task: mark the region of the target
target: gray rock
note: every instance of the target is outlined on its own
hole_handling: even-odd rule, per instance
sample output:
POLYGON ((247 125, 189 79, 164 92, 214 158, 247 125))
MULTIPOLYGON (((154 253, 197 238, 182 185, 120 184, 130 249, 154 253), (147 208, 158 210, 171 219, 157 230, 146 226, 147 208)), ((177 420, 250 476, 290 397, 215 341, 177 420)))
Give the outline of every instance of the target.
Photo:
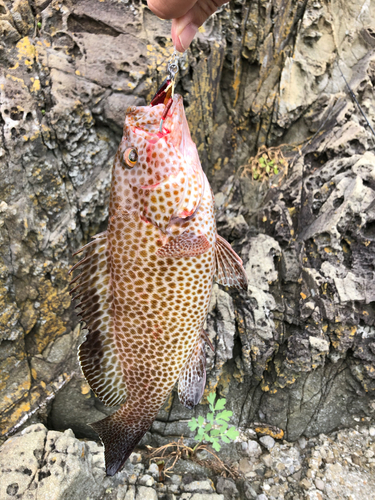
POLYGON ((147 474, 145 474, 140 478, 139 483, 141 485, 150 487, 154 485, 155 483, 155 479, 151 476, 147 474))
POLYGON ((262 451, 261 447, 260 446, 257 441, 251 440, 250 439, 247 443, 247 448, 246 450, 248 455, 254 457, 258 457, 261 455, 262 451))
POLYGON ((196 493, 191 496, 190 500, 224 500, 224 495, 214 493, 210 494, 204 493, 196 493))
POLYGON ((266 435, 267 436, 263 436, 258 440, 269 450, 273 448, 275 444, 275 440, 270 436, 266 435))
POLYGON ((202 492, 210 492, 214 491, 210 481, 206 480, 207 481, 194 481, 188 484, 185 484, 183 488, 185 492, 197 492, 195 491, 202 492))
POLYGON ((151 488, 143 486, 138 486, 137 489, 136 499, 134 500, 157 500, 158 498, 157 494, 155 490, 151 488))
MULTIPOLYGON (((9 500, 18 494, 20 498, 48 500, 52 494, 54 499, 62 500, 88 497, 93 500, 100 499, 108 487, 114 489, 123 482, 126 475, 122 472, 114 478, 109 478, 105 476, 103 448, 93 442, 85 443, 77 440, 70 429, 62 433, 55 431, 48 431, 42 424, 36 424, 27 428, 19 434, 7 440, 0 448, 0 499, 9 500)), ((118 494, 124 494, 126 489, 122 488, 118 494)))
POLYGON ((152 462, 147 470, 147 473, 151 475, 155 478, 153 479, 158 479, 159 477, 159 469, 156 463, 152 462))

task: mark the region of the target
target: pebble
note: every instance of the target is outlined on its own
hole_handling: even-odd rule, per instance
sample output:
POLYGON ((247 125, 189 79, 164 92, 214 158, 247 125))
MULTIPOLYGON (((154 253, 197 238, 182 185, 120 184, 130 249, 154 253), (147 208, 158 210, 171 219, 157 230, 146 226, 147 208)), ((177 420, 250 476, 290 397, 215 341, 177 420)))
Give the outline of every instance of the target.
POLYGON ((151 463, 148 469, 147 468, 147 473, 153 476, 155 480, 159 478, 159 469, 155 462, 151 463))
POLYGON ((269 450, 273 448, 275 444, 275 440, 270 436, 266 435, 267 436, 263 436, 258 440, 269 450))
POLYGON ((153 477, 147 474, 140 478, 139 483, 141 485, 148 486, 150 487, 154 485, 155 481, 153 477))
POLYGON ((189 492, 199 491, 203 491, 212 492, 213 490, 212 486, 208 480, 204 481, 194 481, 184 486, 184 491, 189 492))
POLYGON ((138 486, 137 491, 136 500, 158 500, 158 497, 156 491, 152 488, 147 487, 143 486, 138 486))
POLYGON ((322 491, 324 491, 325 487, 325 485, 323 481, 321 479, 317 478, 317 480, 316 478, 314 482, 316 487, 316 488, 322 491))
POLYGON ((250 439, 247 443, 247 447, 246 450, 248 455, 251 456, 258 457, 262 454, 262 450, 260 446, 257 441, 251 440, 250 439))

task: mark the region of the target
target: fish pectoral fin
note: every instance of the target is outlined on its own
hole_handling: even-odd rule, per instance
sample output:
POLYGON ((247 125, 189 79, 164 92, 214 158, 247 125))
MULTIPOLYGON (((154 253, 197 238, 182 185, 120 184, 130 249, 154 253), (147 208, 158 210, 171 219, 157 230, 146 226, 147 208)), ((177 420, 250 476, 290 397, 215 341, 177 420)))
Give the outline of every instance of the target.
POLYGON ((174 239, 170 241, 165 245, 158 249, 157 255, 161 256, 170 257, 174 257, 195 256, 203 254, 208 251, 211 245, 205 235, 196 235, 193 233, 185 232, 179 236, 174 239))
POLYGON ((89 425, 97 432, 104 446, 106 472, 107 476, 112 476, 120 470, 136 446, 150 427, 156 415, 142 418, 139 409, 128 410, 125 405, 110 416, 89 425))
POLYGON ((202 397, 204 391, 206 380, 206 358, 204 346, 205 340, 203 336, 201 335, 179 377, 178 390, 179 400, 186 408, 191 409, 198 404, 202 397))
POLYGON ((215 251, 216 269, 215 280, 216 282, 225 286, 233 287, 246 290, 248 285, 246 273, 243 267, 243 264, 241 259, 232 248, 230 244, 225 239, 218 235, 215 246, 215 251))

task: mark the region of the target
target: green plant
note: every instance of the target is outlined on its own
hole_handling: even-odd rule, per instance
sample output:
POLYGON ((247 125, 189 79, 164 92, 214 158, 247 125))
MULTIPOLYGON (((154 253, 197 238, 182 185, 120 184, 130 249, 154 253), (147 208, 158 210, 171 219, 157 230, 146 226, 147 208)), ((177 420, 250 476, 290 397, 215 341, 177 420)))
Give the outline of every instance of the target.
POLYGON ((193 448, 193 453, 203 440, 211 443, 215 451, 219 451, 221 449, 220 440, 224 443, 230 443, 231 440, 235 440, 239 435, 239 432, 233 427, 229 427, 228 421, 232 415, 232 411, 225 410, 226 398, 221 398, 215 403, 216 396, 214 392, 207 397, 209 404, 210 412, 207 414, 206 421, 203 416, 199 416, 197 420, 194 416, 188 424, 189 428, 193 431, 197 430, 197 433, 194 439, 198 441, 198 444, 193 448))
POLYGON ((248 163, 239 168, 241 178, 251 175, 254 180, 262 181, 280 173, 280 171, 286 174, 288 166, 288 163, 279 147, 266 148, 266 146, 261 146, 256 155, 248 160, 248 163))

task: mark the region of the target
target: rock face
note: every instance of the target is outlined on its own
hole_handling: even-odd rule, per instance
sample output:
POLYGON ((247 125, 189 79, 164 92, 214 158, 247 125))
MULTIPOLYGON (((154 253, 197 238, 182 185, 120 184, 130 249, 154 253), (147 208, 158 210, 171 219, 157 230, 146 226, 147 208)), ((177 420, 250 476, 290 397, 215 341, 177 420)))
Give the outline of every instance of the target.
MULTIPOLYGON (((374 137, 347 92, 345 77, 370 122, 374 123, 375 45, 373 34, 374 3, 354 1, 341 5, 312 1, 255 2, 234 0, 204 25, 190 51, 181 58, 178 89, 183 95, 192 134, 215 192, 219 232, 230 240, 243 258, 249 278, 249 291, 241 295, 215 285, 206 328, 215 346, 215 354, 208 352, 208 391, 216 389, 227 398, 234 425, 247 428, 255 422, 277 426, 290 441, 374 418, 375 342, 374 312, 375 180, 374 137), (278 163, 278 174, 253 178, 251 167, 243 167, 260 146, 279 148, 281 144, 288 163, 278 163)), ((75 352, 82 337, 68 291, 69 272, 73 251, 105 227, 112 159, 120 138, 126 107, 146 104, 163 78, 172 49, 169 24, 154 17, 143 3, 112 0, 44 0, 8 2, 0 0, 1 61, 0 236, 0 432, 7 435, 32 418, 56 429, 73 428, 77 436, 95 438, 87 423, 101 418, 109 412, 94 397, 80 376, 75 352)), ((191 416, 173 392, 144 442, 163 443, 172 436, 189 435, 187 423, 191 416)), ((198 415, 207 412, 203 404, 194 411, 198 415)))
MULTIPOLYGON (((270 450, 268 446, 261 447, 256 440, 250 440, 260 448, 260 453, 252 454, 240 441, 247 438, 243 434, 233 447, 237 456, 237 465, 241 478, 237 480, 222 477, 214 478, 214 472, 189 460, 179 460, 174 472, 163 482, 159 482, 159 470, 157 464, 148 462, 140 453, 133 453, 127 462, 125 468, 114 477, 105 477, 103 448, 93 441, 78 441, 70 429, 64 432, 48 431, 41 423, 28 427, 5 442, 0 448, 0 500, 75 500, 79 499, 102 500, 321 500, 334 500, 346 498, 353 500, 366 500, 373 498, 375 458, 375 428, 359 427, 334 433, 329 437, 323 434, 316 438, 302 439, 294 443, 276 441, 270 450)), ((259 438, 262 445, 266 440, 259 438)))

